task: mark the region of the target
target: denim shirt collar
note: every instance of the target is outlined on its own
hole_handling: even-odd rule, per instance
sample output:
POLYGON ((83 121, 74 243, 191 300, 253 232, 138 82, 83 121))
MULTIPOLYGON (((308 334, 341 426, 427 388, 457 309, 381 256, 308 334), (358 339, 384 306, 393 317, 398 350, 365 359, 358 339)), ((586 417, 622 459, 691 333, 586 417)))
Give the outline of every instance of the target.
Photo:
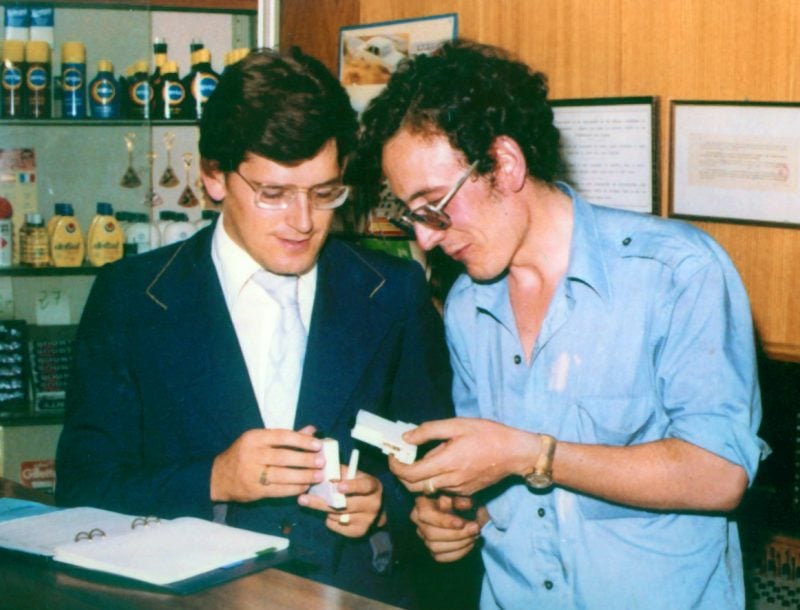
MULTIPOLYGON (((611 299, 610 285, 606 269, 603 247, 592 205, 583 199, 567 183, 557 182, 556 186, 563 192, 570 197, 573 203, 573 226, 568 267, 565 276, 567 280, 580 282, 588 286, 603 300, 611 299)), ((476 284, 476 307, 489 313, 508 328, 513 328, 515 323, 508 294, 507 274, 494 281, 476 284)), ((564 289, 571 294, 568 282, 564 289)))
POLYGON ((569 261, 566 277, 571 280, 582 282, 593 290, 603 300, 611 299, 610 286, 605 261, 605 251, 597 224, 593 206, 576 193, 570 186, 562 182, 557 182, 556 186, 573 200, 573 231, 571 240, 569 261))

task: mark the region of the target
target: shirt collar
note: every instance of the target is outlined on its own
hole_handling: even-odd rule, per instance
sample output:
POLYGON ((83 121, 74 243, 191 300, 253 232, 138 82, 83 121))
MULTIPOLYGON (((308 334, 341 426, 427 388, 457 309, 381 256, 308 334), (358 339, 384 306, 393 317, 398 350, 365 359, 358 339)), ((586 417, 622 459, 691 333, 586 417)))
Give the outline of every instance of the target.
MULTIPOLYGON (((570 197, 573 203, 573 226, 568 267, 565 277, 569 280, 581 282, 589 287, 599 296, 607 301, 610 297, 610 287, 604 259, 604 252, 592 205, 586 201, 566 183, 557 182, 556 186, 563 192, 570 197)), ((513 315, 508 297, 507 277, 505 275, 496 281, 478 285, 475 304, 480 308, 492 313, 502 323, 513 324, 513 315)))
MULTIPOLYGON (((246 251, 233 241, 224 228, 224 213, 221 213, 215 227, 212 242, 212 258, 215 265, 229 310, 233 308, 241 292, 250 279, 262 267, 246 251)), ((312 269, 299 277, 298 295, 304 320, 310 315, 310 305, 313 301, 315 292, 317 272, 317 264, 312 269)))
POLYGON ((557 182, 556 186, 571 198, 573 203, 573 228, 570 247, 570 256, 566 275, 568 279, 581 282, 594 290, 604 300, 610 299, 610 286, 605 261, 605 252, 599 232, 593 206, 585 200, 568 185, 562 182, 557 182))

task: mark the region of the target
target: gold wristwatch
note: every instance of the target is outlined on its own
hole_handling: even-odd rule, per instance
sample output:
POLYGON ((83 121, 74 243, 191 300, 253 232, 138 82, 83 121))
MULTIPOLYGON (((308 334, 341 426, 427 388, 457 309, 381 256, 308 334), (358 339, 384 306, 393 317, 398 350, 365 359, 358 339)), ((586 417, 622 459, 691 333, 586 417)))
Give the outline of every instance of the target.
POLYGON ((546 434, 539 434, 541 448, 535 465, 532 471, 523 477, 528 486, 537 489, 544 489, 552 485, 552 470, 553 460, 557 442, 555 438, 546 434))

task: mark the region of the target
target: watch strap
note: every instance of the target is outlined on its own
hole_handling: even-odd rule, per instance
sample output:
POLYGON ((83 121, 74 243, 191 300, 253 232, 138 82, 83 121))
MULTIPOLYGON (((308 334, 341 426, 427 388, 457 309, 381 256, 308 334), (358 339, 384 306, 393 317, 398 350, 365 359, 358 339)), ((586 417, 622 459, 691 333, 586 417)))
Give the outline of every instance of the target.
POLYGON ((553 461, 557 442, 554 437, 546 434, 539 434, 540 446, 540 451, 532 471, 524 477, 526 483, 531 487, 538 489, 543 489, 553 485, 552 474, 553 461))

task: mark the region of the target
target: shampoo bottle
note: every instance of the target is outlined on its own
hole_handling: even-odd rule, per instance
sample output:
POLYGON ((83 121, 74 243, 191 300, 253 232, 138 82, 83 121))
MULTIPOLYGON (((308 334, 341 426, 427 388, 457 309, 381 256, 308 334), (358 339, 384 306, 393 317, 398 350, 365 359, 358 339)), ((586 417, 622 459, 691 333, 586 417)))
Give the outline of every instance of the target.
POLYGON ((160 119, 180 119, 186 116, 186 91, 179 77, 177 63, 174 61, 166 61, 162 69, 161 87, 157 96, 156 111, 156 117, 160 119))
POLYGON ((120 98, 117 81, 113 73, 113 64, 108 60, 99 60, 97 66, 97 74, 89 85, 89 105, 91 117, 99 119, 120 119, 120 98))
POLYGON ((19 118, 23 117, 24 67, 23 69, 25 43, 18 40, 5 40, 2 45, 2 70, 1 74, 2 92, 2 118, 19 118))
POLYGON ((153 87, 148 72, 148 64, 146 60, 141 60, 135 63, 133 79, 128 83, 128 88, 127 105, 129 118, 146 120, 151 118, 154 101, 153 87))
POLYGON ((36 119, 51 117, 51 55, 50 46, 47 42, 39 40, 31 40, 26 44, 25 51, 26 66, 25 87, 25 117, 36 119))
POLYGON ((63 118, 82 119, 86 117, 86 67, 85 63, 86 53, 84 45, 80 42, 71 41, 62 43, 61 60, 62 114, 63 118))
POLYGON ((72 205, 68 204, 55 204, 62 207, 54 217, 55 221, 52 225, 50 237, 50 258, 54 267, 79 267, 83 263, 85 251, 83 235, 74 213, 72 205))
POLYGON ((111 203, 99 202, 97 206, 97 212, 91 223, 87 239, 87 257, 90 264, 94 266, 101 266, 122 258, 124 251, 124 236, 119 224, 113 215, 113 209, 111 203))
POLYGON ((191 79, 191 85, 188 93, 192 109, 190 114, 195 118, 201 118, 206 103, 218 84, 219 76, 211 67, 211 56, 208 49, 203 48, 195 52, 196 66, 191 79))
POLYGON ((64 216, 65 214, 71 206, 71 204, 58 202, 54 204, 54 214, 47 223, 46 228, 47 228, 48 238, 52 238, 54 228, 60 217, 64 216))

